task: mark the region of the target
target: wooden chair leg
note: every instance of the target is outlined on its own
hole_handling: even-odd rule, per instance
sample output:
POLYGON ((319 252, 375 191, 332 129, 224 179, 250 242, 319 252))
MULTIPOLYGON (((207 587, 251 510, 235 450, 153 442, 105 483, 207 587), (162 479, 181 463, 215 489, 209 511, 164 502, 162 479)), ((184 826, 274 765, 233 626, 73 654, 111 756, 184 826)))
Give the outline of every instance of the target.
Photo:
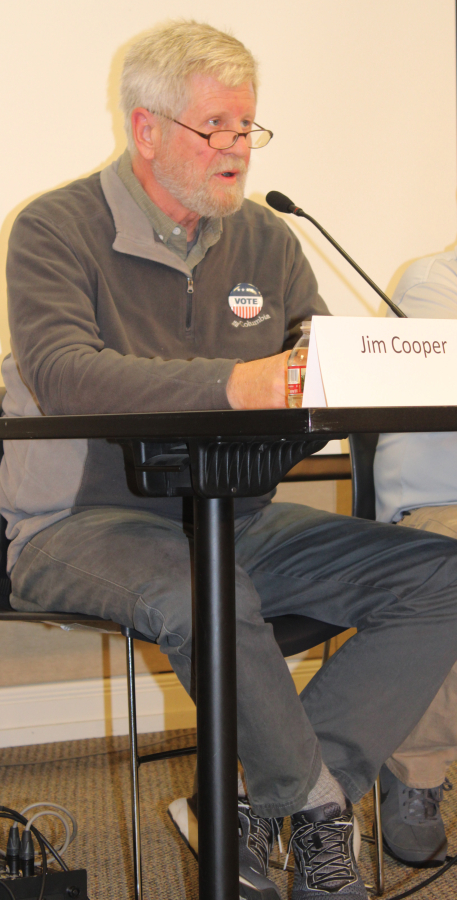
POLYGON ((129 722, 130 755, 131 777, 132 807, 132 830, 134 869, 135 892, 135 900, 143 900, 141 861, 141 838, 140 815, 138 746, 137 736, 136 703, 133 639, 126 628, 125 634, 126 640, 129 722))
POLYGON ((376 857, 376 881, 377 895, 380 896, 384 893, 384 869, 383 848, 382 833, 381 810, 381 793, 379 775, 374 784, 373 789, 374 815, 374 834, 376 857))

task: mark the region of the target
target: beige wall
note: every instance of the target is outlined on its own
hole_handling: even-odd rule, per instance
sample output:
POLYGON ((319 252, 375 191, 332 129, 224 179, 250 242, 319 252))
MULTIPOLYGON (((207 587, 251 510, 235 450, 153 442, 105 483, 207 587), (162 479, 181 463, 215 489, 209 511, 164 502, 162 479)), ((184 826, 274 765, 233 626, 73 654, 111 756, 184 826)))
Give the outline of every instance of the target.
MULTIPOLYGON (((262 81, 257 120, 276 133, 270 146, 254 155, 247 194, 261 200, 269 189, 283 190, 321 222, 384 289, 392 289, 404 267, 414 258, 442 250, 455 242, 455 33, 453 0, 283 0, 235 0, 216 6, 212 0, 170 0, 166 7, 150 0, 80 0, 76 3, 59 0, 3 0, 0 35, 0 90, 2 105, 0 224, 0 337, 4 353, 8 348, 4 271, 7 237, 16 213, 34 196, 97 169, 120 154, 125 144, 117 104, 117 82, 126 42, 164 16, 192 16, 232 30, 251 47, 260 62, 262 81)), ((37 652, 35 628, 27 632, 22 624, 0 633, 0 683, 81 678, 122 670, 124 649, 115 644, 109 655, 107 639, 44 633, 37 652)), ((334 313, 365 316, 379 311, 378 300, 310 225, 290 219, 317 274, 322 292, 334 313)), ((154 649, 141 657, 144 668, 163 668, 166 661, 154 649)), ((335 508, 335 494, 314 501, 335 508)))

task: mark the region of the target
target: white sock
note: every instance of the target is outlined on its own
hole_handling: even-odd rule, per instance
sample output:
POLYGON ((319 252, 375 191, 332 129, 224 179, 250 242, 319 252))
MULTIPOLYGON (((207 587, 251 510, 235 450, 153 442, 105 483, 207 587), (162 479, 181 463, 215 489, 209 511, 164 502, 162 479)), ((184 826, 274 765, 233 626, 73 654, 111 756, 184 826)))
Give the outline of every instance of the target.
POLYGON ((303 810, 307 810, 315 808, 331 802, 337 803, 340 807, 342 813, 346 807, 346 800, 342 789, 337 781, 332 775, 326 765, 322 762, 322 768, 317 782, 310 792, 303 810))

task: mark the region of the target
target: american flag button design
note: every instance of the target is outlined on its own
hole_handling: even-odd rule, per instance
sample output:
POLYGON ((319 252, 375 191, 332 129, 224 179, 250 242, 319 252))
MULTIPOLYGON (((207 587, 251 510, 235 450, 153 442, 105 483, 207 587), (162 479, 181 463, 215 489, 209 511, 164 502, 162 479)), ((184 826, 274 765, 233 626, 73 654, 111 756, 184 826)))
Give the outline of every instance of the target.
POLYGON ((251 284, 247 283, 238 283, 231 291, 228 298, 229 305, 233 313, 238 317, 244 319, 250 319, 255 317, 261 310, 263 306, 263 298, 261 293, 258 288, 251 284))

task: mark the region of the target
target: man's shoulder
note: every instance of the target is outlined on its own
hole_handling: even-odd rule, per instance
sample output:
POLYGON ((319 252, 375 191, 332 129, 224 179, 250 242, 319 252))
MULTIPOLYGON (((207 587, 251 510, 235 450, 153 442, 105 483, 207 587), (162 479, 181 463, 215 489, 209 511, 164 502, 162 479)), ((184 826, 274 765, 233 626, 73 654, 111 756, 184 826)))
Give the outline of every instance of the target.
POLYGON ((402 276, 394 292, 393 299, 409 316, 418 317, 454 318, 457 314, 457 248, 422 258, 415 261, 410 265, 402 276))
POLYGON ((107 206, 100 182, 100 171, 87 177, 76 180, 59 188, 46 192, 35 199, 25 207, 17 217, 17 222, 26 218, 31 219, 48 221, 58 228, 62 228, 72 220, 89 219, 107 212, 107 206))
POLYGON ((403 294, 416 285, 450 278, 454 281, 457 277, 457 247, 451 250, 421 258, 410 264, 401 278, 396 290, 396 292, 403 294))

